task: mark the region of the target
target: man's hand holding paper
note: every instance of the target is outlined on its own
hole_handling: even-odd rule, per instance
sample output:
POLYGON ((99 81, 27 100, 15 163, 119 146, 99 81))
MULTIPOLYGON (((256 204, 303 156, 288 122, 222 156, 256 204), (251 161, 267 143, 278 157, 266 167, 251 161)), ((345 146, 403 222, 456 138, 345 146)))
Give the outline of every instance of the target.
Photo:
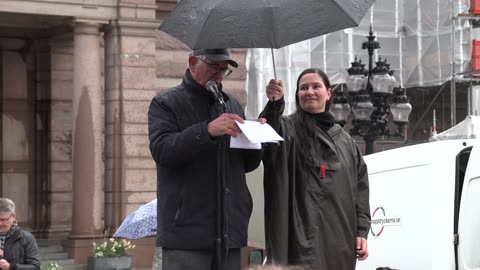
POLYGON ((256 121, 246 120, 242 123, 237 121, 238 126, 242 132, 242 133, 237 134, 237 137, 231 137, 230 143, 230 147, 233 148, 257 149, 261 149, 261 143, 283 141, 283 138, 269 125, 264 124, 264 121, 256 121))

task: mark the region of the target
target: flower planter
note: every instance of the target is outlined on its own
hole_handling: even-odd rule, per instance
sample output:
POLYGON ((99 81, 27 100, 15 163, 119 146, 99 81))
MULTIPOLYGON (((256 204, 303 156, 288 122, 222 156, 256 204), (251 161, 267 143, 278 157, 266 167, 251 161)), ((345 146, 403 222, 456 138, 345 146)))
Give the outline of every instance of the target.
POLYGON ((89 256, 87 259, 87 270, 128 270, 132 269, 133 264, 132 259, 133 258, 129 256, 111 257, 97 257, 89 256))

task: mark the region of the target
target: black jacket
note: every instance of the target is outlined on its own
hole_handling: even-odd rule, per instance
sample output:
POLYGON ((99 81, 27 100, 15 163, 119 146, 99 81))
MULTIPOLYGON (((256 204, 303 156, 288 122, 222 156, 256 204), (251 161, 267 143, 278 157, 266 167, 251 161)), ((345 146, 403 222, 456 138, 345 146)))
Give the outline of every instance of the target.
MULTIPOLYGON (((229 137, 211 138, 207 130, 208 123, 216 117, 213 95, 195 81, 188 70, 181 84, 154 97, 149 108, 148 119, 150 149, 157 166, 157 246, 162 247, 182 249, 196 249, 213 248, 216 232, 216 190, 217 144, 223 140, 226 144, 224 164, 225 174, 224 205, 226 243, 229 248, 239 248, 246 245, 248 224, 252 209, 252 199, 246 184, 246 173, 256 169, 261 160, 262 151, 232 149, 228 147, 229 137)), ((234 113, 244 118, 243 109, 235 98, 222 92, 227 106, 227 113, 234 113)))
POLYGON ((302 265, 306 270, 354 270, 356 265, 356 237, 367 238, 370 227, 369 187, 367 167, 355 142, 337 123, 326 131, 316 124, 309 138, 314 142, 314 147, 305 149, 305 138, 301 139, 299 121, 313 121, 312 117, 306 114, 304 119, 294 117, 294 115, 282 116, 284 105, 283 98, 275 102, 268 102, 261 116, 266 117, 268 123, 273 123, 273 128, 286 140, 278 146, 272 145, 265 149, 263 162, 264 166, 265 218, 266 247, 269 259, 278 264, 302 265), (313 157, 308 162, 306 156, 313 157), (305 151, 310 151, 309 155, 305 155, 305 151))
POLYGON ((35 239, 32 234, 26 231, 19 229, 10 237, 5 241, 4 252, 4 257, 10 264, 10 270, 36 270, 40 269, 39 250, 35 239))

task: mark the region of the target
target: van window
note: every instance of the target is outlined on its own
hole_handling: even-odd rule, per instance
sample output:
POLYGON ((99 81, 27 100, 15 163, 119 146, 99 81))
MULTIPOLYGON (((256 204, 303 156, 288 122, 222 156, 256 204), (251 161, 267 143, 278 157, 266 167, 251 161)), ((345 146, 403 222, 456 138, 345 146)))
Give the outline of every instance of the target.
POLYGON ((454 243, 455 247, 454 251, 455 255, 455 262, 456 266, 455 269, 458 269, 458 228, 459 220, 460 204, 465 175, 466 170, 472 149, 472 147, 468 147, 459 152, 456 158, 456 173, 455 186, 454 219, 454 237, 455 241, 454 243))
POLYGON ((458 211, 459 211, 461 195, 463 187, 465 175, 466 170, 472 149, 472 147, 468 147, 459 152, 459 153, 456 158, 456 172, 455 199, 455 233, 457 233, 458 217, 458 211))
MULTIPOLYGON (((457 264, 459 269, 463 269, 467 270, 474 269, 480 269, 480 246, 479 242, 480 230, 480 171, 478 165, 480 162, 480 150, 476 145, 471 151, 468 160, 468 166, 465 171, 464 169, 462 182, 460 182, 462 187, 460 194, 460 200, 458 220, 458 235, 456 235, 458 251, 457 264)), ((459 171, 459 176, 461 175, 459 171)))

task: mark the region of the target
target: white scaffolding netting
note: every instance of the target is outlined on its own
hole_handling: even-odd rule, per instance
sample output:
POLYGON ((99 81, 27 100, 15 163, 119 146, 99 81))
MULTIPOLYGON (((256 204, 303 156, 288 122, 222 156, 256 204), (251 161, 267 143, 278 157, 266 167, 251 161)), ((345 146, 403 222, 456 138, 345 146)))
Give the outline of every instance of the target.
MULTIPOLYGON (((454 41, 452 45, 452 17, 460 13, 468 13, 471 1, 465 0, 431 0, 427 1, 413 0, 377 0, 358 27, 339 31, 278 49, 274 49, 275 64, 277 79, 283 80, 285 95, 287 101, 285 114, 291 113, 294 109, 294 96, 296 80, 301 71, 310 67, 318 67, 324 70, 328 74, 332 84, 345 83, 346 71, 357 56, 368 67, 368 51, 362 49, 362 43, 366 41, 371 24, 381 48, 375 51, 374 61, 378 61, 379 57, 386 59, 391 64, 390 68, 395 70, 394 76, 401 87, 430 86, 439 85, 452 78, 452 52, 454 51, 455 73, 470 70, 471 46, 471 28, 467 19, 455 23, 454 41)), ((266 102, 265 87, 270 79, 274 78, 274 73, 271 49, 248 49, 246 62, 247 70, 247 90, 248 96, 246 113, 248 117, 257 117, 266 102)))
POLYGON ((434 136, 429 140, 438 140, 459 139, 476 139, 480 138, 480 116, 472 115, 468 115, 465 119, 456 125, 445 131, 434 136))

